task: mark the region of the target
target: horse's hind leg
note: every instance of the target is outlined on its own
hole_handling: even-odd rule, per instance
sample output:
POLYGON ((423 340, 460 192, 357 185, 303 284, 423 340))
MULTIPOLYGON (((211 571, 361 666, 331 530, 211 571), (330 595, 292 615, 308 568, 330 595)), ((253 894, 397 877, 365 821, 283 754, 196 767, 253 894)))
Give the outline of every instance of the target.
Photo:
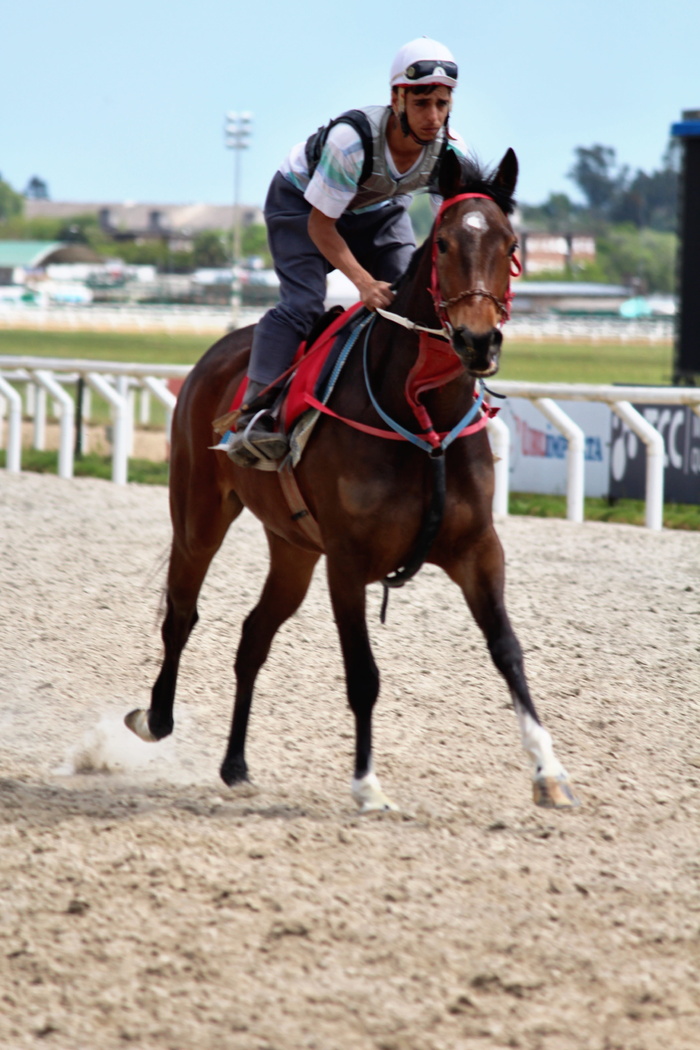
POLYGON ((491 530, 458 566, 446 567, 450 575, 461 587, 474 618, 484 634, 493 662, 507 683, 520 727, 522 743, 532 765, 533 797, 537 805, 556 808, 571 808, 578 805, 565 769, 555 754, 550 733, 541 724, 530 693, 525 673, 522 651, 507 614, 504 601, 504 562, 502 548, 495 531, 491 530))
POLYGON ((219 549, 230 525, 241 512, 244 506, 232 492, 221 507, 207 506, 202 500, 191 521, 186 521, 182 507, 176 512, 166 587, 166 613, 161 629, 164 651, 160 672, 152 689, 150 710, 136 709, 126 716, 125 724, 145 741, 156 741, 170 734, 173 728, 173 708, 181 654, 198 619, 197 601, 202 584, 212 560, 219 549))
POLYGON ((245 743, 255 681, 260 669, 267 659, 273 639, 279 628, 300 606, 307 592, 319 554, 295 547, 279 536, 266 529, 270 553, 269 571, 258 603, 245 620, 235 660, 236 692, 231 730, 227 750, 219 773, 228 786, 249 780, 245 756, 245 743))

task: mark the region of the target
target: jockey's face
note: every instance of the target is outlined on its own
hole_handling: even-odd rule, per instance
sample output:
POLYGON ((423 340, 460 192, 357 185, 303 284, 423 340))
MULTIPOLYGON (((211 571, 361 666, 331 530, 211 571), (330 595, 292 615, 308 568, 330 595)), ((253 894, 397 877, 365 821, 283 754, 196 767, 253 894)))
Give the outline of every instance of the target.
MULTIPOLYGON (((433 140, 444 125, 450 112, 451 94, 450 89, 443 85, 435 85, 429 93, 423 94, 416 94, 409 88, 405 93, 405 110, 410 129, 418 139, 425 142, 433 140)), ((392 94, 392 103, 394 111, 398 116, 398 101, 397 94, 394 90, 392 94)))

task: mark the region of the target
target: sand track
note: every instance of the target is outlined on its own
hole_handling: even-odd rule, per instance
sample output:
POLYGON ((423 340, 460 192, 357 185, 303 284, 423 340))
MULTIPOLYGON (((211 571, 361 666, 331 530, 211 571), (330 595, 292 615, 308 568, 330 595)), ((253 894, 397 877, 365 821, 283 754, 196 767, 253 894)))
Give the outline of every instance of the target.
POLYGON ((403 807, 400 818, 359 818, 349 797, 352 727, 321 565, 303 609, 283 628, 261 675, 251 722, 249 760, 258 793, 244 798, 227 792, 216 778, 230 719, 233 653, 242 620, 263 582, 266 560, 261 530, 247 515, 235 525, 203 588, 198 627, 184 657, 173 738, 149 748, 121 728, 123 714, 146 701, 159 662, 158 605, 169 533, 166 492, 162 489, 0 474, 0 616, 3 666, 0 681, 0 1046, 7 1048, 182 1050, 504 1050, 697 1050, 700 1035, 700 535, 516 518, 498 524, 507 554, 509 604, 538 706, 585 805, 573 816, 536 810, 507 695, 452 584, 430 567, 390 600, 388 625, 378 625, 379 587, 370 596, 371 631, 383 682, 376 718, 376 759, 385 788, 403 807))

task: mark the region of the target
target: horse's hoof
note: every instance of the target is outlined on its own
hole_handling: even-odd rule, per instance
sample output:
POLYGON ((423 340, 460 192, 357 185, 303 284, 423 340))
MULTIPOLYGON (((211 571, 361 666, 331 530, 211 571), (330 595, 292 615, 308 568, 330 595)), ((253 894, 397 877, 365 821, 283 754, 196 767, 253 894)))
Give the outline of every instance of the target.
POLYGON ((246 761, 237 755, 236 757, 225 759, 220 768, 220 776, 227 787, 236 789, 239 794, 244 795, 246 787, 252 789, 251 793, 255 793, 255 789, 253 789, 248 778, 248 771, 246 761))
POLYGON ((146 742, 157 742, 158 738, 151 732, 148 722, 148 712, 143 709, 135 709, 125 716, 124 721, 125 725, 141 739, 146 742))
POLYGON ((533 781, 533 796, 535 804, 544 808, 567 809, 575 809, 581 804, 574 793, 570 783, 566 777, 542 777, 533 781))
POLYGON ((373 772, 360 779, 354 779, 352 783, 352 794, 361 814, 377 812, 399 812, 399 807, 383 793, 378 779, 373 772))

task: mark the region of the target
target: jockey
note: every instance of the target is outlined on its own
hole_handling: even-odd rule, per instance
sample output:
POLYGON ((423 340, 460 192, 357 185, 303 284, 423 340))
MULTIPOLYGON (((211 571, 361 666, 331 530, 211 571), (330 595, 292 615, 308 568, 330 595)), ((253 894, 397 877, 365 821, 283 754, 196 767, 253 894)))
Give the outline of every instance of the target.
POLYGON ((279 460, 287 451, 286 437, 274 429, 274 419, 265 409, 271 408, 281 391, 275 386, 260 399, 259 394, 287 370, 301 341, 324 311, 327 273, 337 268, 356 286, 360 301, 370 310, 389 307, 393 298, 392 285, 404 273, 416 245, 408 210, 414 191, 435 192, 441 158, 448 147, 465 153, 464 142, 446 129, 459 70, 447 47, 424 36, 403 46, 394 59, 390 71, 391 104, 348 111, 292 149, 271 182, 265 206, 268 242, 280 284, 280 300, 255 327, 249 367, 246 406, 257 400, 253 410, 244 409, 226 453, 238 466, 251 466, 259 460, 279 460))

